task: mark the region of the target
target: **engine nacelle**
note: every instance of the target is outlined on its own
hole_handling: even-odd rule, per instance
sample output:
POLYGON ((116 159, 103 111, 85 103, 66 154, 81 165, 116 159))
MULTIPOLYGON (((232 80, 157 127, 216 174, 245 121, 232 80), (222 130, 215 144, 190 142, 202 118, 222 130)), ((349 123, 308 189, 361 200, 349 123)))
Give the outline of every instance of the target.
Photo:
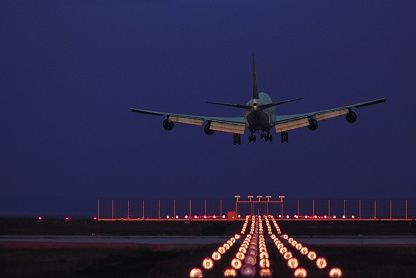
POLYGON ((357 119, 357 115, 355 111, 351 110, 346 114, 346 118, 349 123, 354 123, 357 119))
POLYGON ((210 129, 210 123, 207 123, 204 127, 204 132, 208 135, 212 135, 215 131, 210 129))
POLYGON ((315 118, 311 118, 310 117, 309 122, 308 128, 313 131, 317 129, 318 127, 318 122, 315 118))
POLYGON ((167 118, 163 120, 163 127, 164 129, 169 131, 173 129, 174 125, 174 123, 167 118))

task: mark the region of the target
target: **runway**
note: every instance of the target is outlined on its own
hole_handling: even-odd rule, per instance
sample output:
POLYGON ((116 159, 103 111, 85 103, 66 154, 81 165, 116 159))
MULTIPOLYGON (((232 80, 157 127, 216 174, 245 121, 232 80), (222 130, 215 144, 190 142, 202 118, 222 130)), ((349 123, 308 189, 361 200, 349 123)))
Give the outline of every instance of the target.
MULTIPOLYGON (((215 236, 98 236, 94 235, 90 236, 18 236, 6 235, 4 236, 0 236, 0 242, 6 242, 10 241, 19 242, 28 242, 73 243, 98 243, 109 244, 113 243, 134 244, 142 244, 163 245, 167 244, 172 245, 199 245, 223 243, 225 237, 215 236)), ((305 244, 318 245, 416 245, 416 237, 412 236, 326 236, 324 237, 297 237, 297 241, 305 244)), ((265 242, 272 242, 270 239, 265 242)))

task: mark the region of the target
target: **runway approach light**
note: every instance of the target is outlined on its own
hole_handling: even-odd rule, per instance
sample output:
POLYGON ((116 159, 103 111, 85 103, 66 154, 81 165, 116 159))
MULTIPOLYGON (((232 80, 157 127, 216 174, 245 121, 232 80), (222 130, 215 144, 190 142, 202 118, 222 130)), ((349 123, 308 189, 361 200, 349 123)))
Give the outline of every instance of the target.
POLYGON ((190 272, 190 276, 188 277, 193 278, 202 278, 203 276, 201 269, 197 268, 193 268, 190 272))
POLYGON ((255 267, 253 265, 245 264, 241 269, 241 275, 244 277, 253 277, 255 275, 256 271, 255 267))
POLYGON ((237 273, 235 269, 229 268, 227 268, 224 272, 224 277, 237 277, 237 273))
POLYGON ((213 260, 211 258, 207 258, 205 259, 204 259, 202 264, 204 268, 205 269, 209 270, 209 269, 213 268, 214 264, 213 260))
POLYGON ((294 273, 294 277, 307 277, 307 271, 305 269, 301 268, 297 268, 294 273))
POLYGON ((337 268, 332 268, 329 273, 329 277, 342 277, 342 273, 341 269, 337 268))
POLYGON ((260 271, 260 277, 272 277, 272 273, 270 269, 266 268, 262 269, 260 271))
POLYGON ((323 269, 327 266, 327 262, 325 258, 319 258, 316 260, 316 264, 319 269, 323 269))

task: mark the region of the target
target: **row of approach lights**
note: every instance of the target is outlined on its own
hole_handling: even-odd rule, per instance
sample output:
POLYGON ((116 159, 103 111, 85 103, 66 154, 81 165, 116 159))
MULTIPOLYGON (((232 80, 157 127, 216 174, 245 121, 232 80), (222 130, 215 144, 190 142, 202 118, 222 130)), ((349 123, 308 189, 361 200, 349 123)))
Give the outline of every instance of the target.
MULTIPOLYGON (((212 269, 216 262, 220 261, 224 254, 241 238, 240 234, 245 235, 249 220, 251 219, 250 231, 246 236, 235 255, 230 264, 232 266, 225 269, 222 277, 238 277, 238 270, 242 277, 255 277, 257 270, 259 277, 272 277, 272 271, 270 268, 270 256, 267 250, 265 239, 263 233, 264 232, 262 220, 260 216, 247 216, 240 233, 232 237, 223 244, 215 251, 212 254, 211 258, 205 258, 202 262, 202 268, 193 268, 190 272, 190 277, 203 277, 203 271, 208 271, 212 269), (256 264, 258 264, 258 269, 256 270, 256 264)), ((292 249, 297 251, 311 261, 315 261, 316 267, 321 270, 325 269, 328 265, 326 259, 317 255, 316 252, 310 250, 302 244, 286 234, 282 234, 280 228, 273 216, 264 216, 268 234, 285 261, 287 261, 287 266, 294 271, 293 273, 294 277, 307 277, 307 270, 299 266, 299 261, 288 249, 279 237, 292 249), (269 220, 270 218, 277 232, 277 237, 273 232, 269 220)), ((342 277, 342 271, 338 268, 334 267, 328 271, 329 277, 342 277)))

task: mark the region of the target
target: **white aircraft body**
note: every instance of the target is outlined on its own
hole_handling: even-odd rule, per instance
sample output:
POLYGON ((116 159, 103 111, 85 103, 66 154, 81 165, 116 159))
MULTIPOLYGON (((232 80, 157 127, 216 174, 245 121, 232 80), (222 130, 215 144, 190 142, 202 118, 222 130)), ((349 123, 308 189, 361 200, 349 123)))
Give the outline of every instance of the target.
POLYGON ((243 117, 218 117, 202 116, 179 114, 130 108, 132 112, 166 117, 163 122, 163 126, 165 130, 172 130, 175 123, 181 123, 201 126, 205 123, 204 130, 207 135, 211 135, 216 131, 233 133, 234 145, 241 144, 241 136, 247 128, 250 131, 249 142, 256 142, 255 132, 260 132, 260 137, 266 141, 272 141, 271 129, 275 129, 276 133, 281 132, 281 143, 288 142, 288 131, 306 126, 311 130, 316 130, 318 127, 318 122, 327 119, 339 116, 346 115, 346 120, 350 123, 354 123, 357 118, 357 114, 354 109, 380 103, 385 102, 385 98, 378 99, 356 104, 349 105, 331 109, 300 114, 284 115, 276 115, 276 106, 294 101, 301 100, 302 98, 293 99, 279 102, 273 102, 270 96, 266 93, 262 92, 258 92, 254 54, 252 55, 253 67, 253 92, 252 99, 248 101, 246 105, 224 103, 212 102, 207 103, 238 108, 245 110, 243 117))

